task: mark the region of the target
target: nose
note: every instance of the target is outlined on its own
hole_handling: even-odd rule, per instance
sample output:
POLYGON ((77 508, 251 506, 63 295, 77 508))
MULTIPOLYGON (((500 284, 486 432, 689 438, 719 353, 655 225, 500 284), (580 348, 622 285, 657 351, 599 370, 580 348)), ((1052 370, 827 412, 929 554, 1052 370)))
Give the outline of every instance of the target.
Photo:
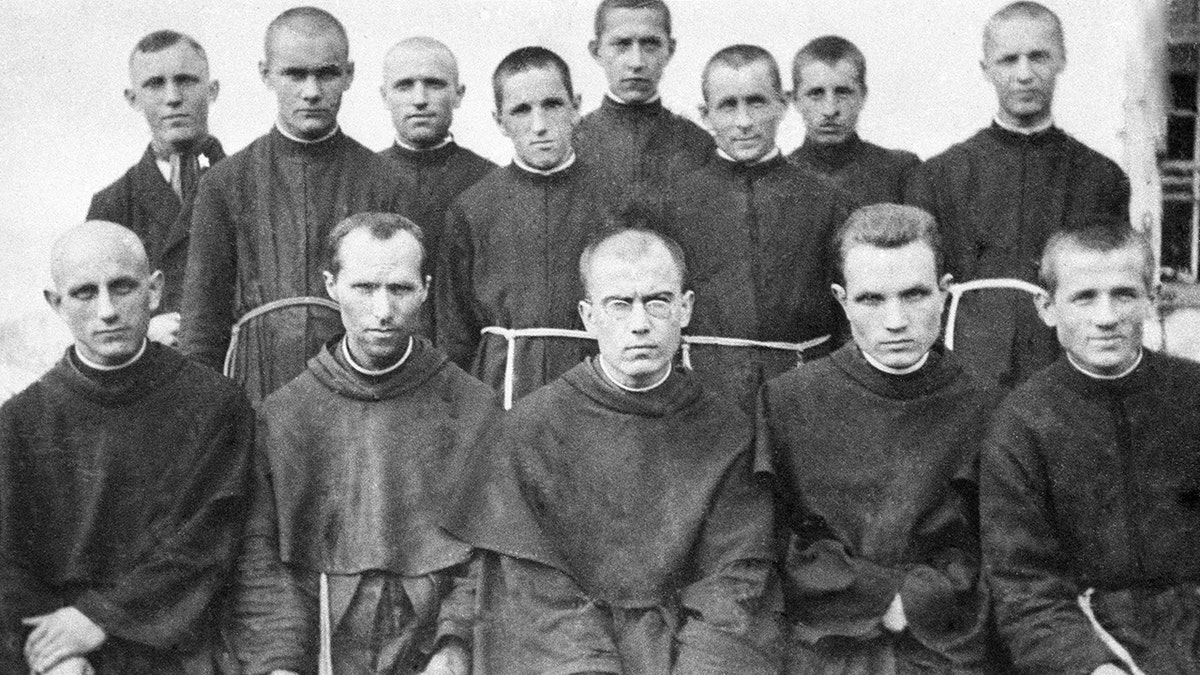
POLYGON ((741 129, 747 129, 753 125, 753 120, 751 116, 749 107, 743 103, 739 103, 734 120, 736 125, 741 129))
POLYGON ((424 84, 419 82, 414 85, 412 92, 412 98, 414 106, 418 108, 424 108, 428 103, 428 93, 424 84))
POLYGON ((1115 326, 1118 322, 1120 314, 1119 310, 1111 297, 1106 295, 1097 299, 1097 301, 1094 306, 1093 319, 1094 323, 1100 327, 1110 327, 1115 326))
POLYGON ((316 76, 310 76, 303 79, 300 89, 300 97, 307 101, 315 101, 321 97, 321 91, 316 76))
POLYGON ((638 334, 644 334, 648 332, 650 328, 650 318, 644 303, 640 301, 635 301, 628 318, 627 325, 631 332, 638 334))
POLYGON ((1020 81, 1027 81, 1032 79, 1034 75, 1031 62, 1029 58, 1025 56, 1022 56, 1018 58, 1014 71, 1014 77, 1020 81))
POLYGON ((646 64, 646 56, 644 50, 640 45, 635 43, 629 51, 628 65, 633 72, 639 72, 645 68, 646 64))
POLYGON ((839 110, 836 100, 833 96, 825 96, 820 99, 818 106, 818 109, 821 115, 827 119, 832 119, 838 116, 839 110))
POLYGON ((539 136, 544 134, 548 131, 547 116, 546 112, 539 107, 535 107, 530 116, 530 129, 532 133, 539 136))
POLYGON ((118 317, 118 312, 110 294, 107 289, 101 288, 96 298, 96 313, 98 318, 106 323, 113 323, 118 317))
POLYGON ((386 289, 379 289, 371 296, 371 306, 373 316, 381 326, 387 326, 391 324, 393 317, 392 304, 386 289))
POLYGON ((886 302, 883 308, 883 324, 886 329, 891 332, 900 332, 907 328, 908 324, 908 318, 907 313, 899 302, 886 302))
POLYGON ((168 81, 165 88, 165 102, 169 105, 175 106, 181 104, 183 99, 182 92, 182 88, 176 83, 172 81, 168 81))

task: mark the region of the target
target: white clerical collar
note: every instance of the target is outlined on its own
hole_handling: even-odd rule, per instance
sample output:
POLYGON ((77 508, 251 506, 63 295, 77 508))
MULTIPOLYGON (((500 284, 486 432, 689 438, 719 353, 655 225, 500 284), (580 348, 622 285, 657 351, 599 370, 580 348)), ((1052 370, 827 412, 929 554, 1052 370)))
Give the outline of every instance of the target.
POLYGON ((647 386, 641 387, 632 387, 622 384, 612 373, 608 368, 602 356, 597 356, 601 369, 608 380, 617 387, 625 391, 633 393, 644 393, 663 385, 672 373, 672 365, 668 362, 668 367, 665 374, 657 381, 647 386))
POLYGON ((1134 371, 1140 364, 1143 357, 1144 351, 1140 349, 1138 355, 1132 365, 1119 374, 1111 375, 1103 375, 1091 372, 1085 368, 1075 360, 1068 351, 1067 357, 1072 366, 1077 370, 1090 378, 1098 380, 1116 380, 1124 378, 1134 371))
POLYGON ((894 375, 905 375, 913 373, 920 369, 927 363, 929 356, 928 350, 918 361, 911 365, 903 368, 896 368, 888 366, 874 358, 868 353, 860 349, 860 351, 869 364, 878 370, 887 374, 894 375))
POLYGON ((719 157, 735 164, 742 164, 748 166, 753 166, 773 160, 781 154, 780 148, 776 145, 773 149, 759 159, 748 162, 742 162, 733 158, 723 150, 718 147, 717 152, 719 157))
POLYGON ((109 372, 123 369, 131 365, 140 359, 146 351, 148 345, 148 341, 145 337, 140 348, 131 358, 120 364, 110 366, 97 363, 86 358, 76 345, 74 346, 75 354, 82 364, 91 369, 98 371, 105 371, 109 372))
POLYGON ((331 131, 321 138, 312 140, 304 139, 298 137, 286 131, 277 120, 274 127, 285 137, 297 143, 308 145, 321 143, 328 140, 337 134, 340 130, 340 126, 336 124, 331 131))
POLYGON ((1020 127, 1013 125, 1001 120, 998 115, 993 118, 995 124, 1005 130, 1022 135, 1032 135, 1048 129, 1052 127, 1054 123, 1053 118, 1049 117, 1042 122, 1032 127, 1020 127))
POLYGON ((408 345, 406 351, 398 361, 392 365, 382 369, 374 370, 366 368, 358 364, 353 357, 348 347, 348 341, 344 336, 341 342, 341 347, 343 355, 347 362, 353 369, 359 373, 369 377, 379 377, 392 372, 401 367, 406 361, 412 353, 414 343, 414 339, 411 335, 408 341, 408 345))
POLYGON ((405 141, 397 135, 395 139, 395 144, 406 150, 413 152, 428 152, 440 149, 449 145, 454 142, 452 134, 447 134, 445 138, 436 145, 429 147, 418 147, 405 141))
POLYGON ((661 97, 660 93, 656 91, 652 97, 644 102, 632 103, 623 100, 609 89, 605 90, 605 96, 614 102, 623 105, 633 106, 634 105, 648 105, 657 102, 661 97))
POLYGON ((548 176, 562 171, 568 168, 576 162, 576 154, 572 148, 570 155, 562 162, 558 165, 549 169, 544 170, 535 168, 530 166, 521 160, 519 156, 514 155, 513 161, 519 168, 530 173, 544 176, 548 176))

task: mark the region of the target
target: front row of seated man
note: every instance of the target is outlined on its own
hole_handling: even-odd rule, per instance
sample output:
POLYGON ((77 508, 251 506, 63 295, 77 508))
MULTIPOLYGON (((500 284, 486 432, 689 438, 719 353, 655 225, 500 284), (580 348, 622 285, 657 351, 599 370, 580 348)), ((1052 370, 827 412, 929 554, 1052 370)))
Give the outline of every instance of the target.
POLYGON ((884 204, 859 209, 836 231, 833 295, 844 311, 854 341, 765 384, 755 417, 675 364, 695 304, 681 247, 651 228, 614 228, 592 237, 581 256, 579 313, 600 350, 502 415, 493 394, 414 333, 428 289, 421 230, 402 216, 368 213, 347 218, 329 235, 323 265, 327 292, 340 303, 344 335, 328 343, 300 376, 262 403, 252 451, 252 411, 234 385, 144 338, 163 286, 132 231, 88 222, 55 243, 49 301, 76 337, 55 369, 0 408, 0 669, 19 674, 306 673, 995 673, 1196 673, 1200 667, 1200 559, 1200 366, 1142 349, 1141 330, 1154 302, 1153 259, 1144 236, 1105 220, 1051 236, 1041 262, 1040 314, 1056 332, 1066 355, 1005 398, 938 341, 947 284, 935 220, 917 208, 884 204))

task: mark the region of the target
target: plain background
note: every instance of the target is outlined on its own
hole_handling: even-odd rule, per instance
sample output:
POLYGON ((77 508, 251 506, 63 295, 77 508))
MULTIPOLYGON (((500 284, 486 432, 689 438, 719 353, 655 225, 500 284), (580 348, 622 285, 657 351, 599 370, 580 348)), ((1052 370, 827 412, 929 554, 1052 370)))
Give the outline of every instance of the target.
MULTIPOLYGON (((50 324, 40 293, 48 280, 48 247, 59 233, 83 220, 92 194, 114 180, 141 157, 149 138, 144 119, 126 105, 121 93, 128 83, 127 58, 132 45, 147 32, 169 27, 192 35, 204 45, 222 92, 210 112, 210 127, 231 154, 268 130, 274 119, 274 100, 256 74, 265 26, 281 11, 298 3, 280 0, 240 3, 197 1, 6 0, 0 14, 0 121, 0 288, 0 352, 14 322, 50 324)), ((869 95, 859 128, 864 139, 929 157, 990 122, 996 100, 979 67, 982 23, 1004 2, 993 0, 670 0, 678 48, 662 83, 664 103, 676 112, 698 120, 700 72, 707 58, 721 47, 740 42, 762 45, 779 59, 790 88, 790 60, 799 46, 819 35, 838 33, 857 43, 867 56, 869 95)), ((587 52, 596 0, 410 0, 383 2, 324 0, 315 3, 339 17, 349 30, 357 77, 342 103, 342 129, 374 150, 388 146, 394 133, 378 92, 383 54, 397 39, 422 33, 442 40, 457 54, 467 94, 452 127, 458 142, 502 164, 510 160, 509 146, 491 119, 490 71, 505 54, 520 46, 540 43, 567 59, 585 112, 597 106, 604 88, 603 73, 587 52)), ((1056 121, 1067 131, 1124 165, 1121 135, 1126 44, 1133 15, 1132 0, 1046 0, 1065 22, 1068 61, 1055 102, 1056 121)), ((779 141, 786 152, 804 139, 798 116, 790 111, 779 141)))

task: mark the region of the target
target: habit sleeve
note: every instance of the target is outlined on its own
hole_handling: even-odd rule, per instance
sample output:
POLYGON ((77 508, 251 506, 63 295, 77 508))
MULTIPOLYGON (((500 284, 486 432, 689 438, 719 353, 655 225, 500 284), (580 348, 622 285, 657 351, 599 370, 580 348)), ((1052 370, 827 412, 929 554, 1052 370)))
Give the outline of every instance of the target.
POLYGON ((201 181, 193 208, 186 267, 182 313, 187 319, 186 332, 188 336, 187 354, 217 370, 221 370, 230 339, 229 328, 235 321, 234 303, 237 296, 235 290, 238 277, 236 239, 228 204, 212 181, 201 181))
MULTIPOLYGON (((279 557, 277 517, 271 478, 267 469, 268 463, 260 448, 255 458, 255 484, 249 517, 238 562, 236 597, 234 620, 238 656, 246 675, 262 675, 278 669, 298 672, 309 670, 316 657, 317 635, 313 634, 307 617, 316 612, 299 589, 279 557)), ((257 442, 261 447, 265 434, 260 430, 257 442)))
POLYGON ((180 628, 194 624, 194 618, 205 612, 229 572, 227 561, 233 559, 243 522, 242 512, 248 452, 252 437, 253 411, 246 405, 232 405, 241 401, 233 398, 226 406, 225 414, 210 417, 207 450, 194 465, 180 468, 187 473, 178 480, 179 489, 160 505, 150 526, 158 543, 119 577, 103 587, 91 588, 77 598, 73 605, 108 634, 166 650, 180 639, 180 628))
POLYGON ((1096 635, 1075 600, 1084 589, 1078 588, 1051 515, 1055 507, 1046 497, 1050 494, 1044 467, 1038 457, 1036 436, 1006 407, 997 412, 981 462, 981 504, 988 577, 997 599, 995 615, 997 624, 1015 658, 1029 671, 1085 675, 1104 663, 1115 663, 1114 657, 1096 635))

